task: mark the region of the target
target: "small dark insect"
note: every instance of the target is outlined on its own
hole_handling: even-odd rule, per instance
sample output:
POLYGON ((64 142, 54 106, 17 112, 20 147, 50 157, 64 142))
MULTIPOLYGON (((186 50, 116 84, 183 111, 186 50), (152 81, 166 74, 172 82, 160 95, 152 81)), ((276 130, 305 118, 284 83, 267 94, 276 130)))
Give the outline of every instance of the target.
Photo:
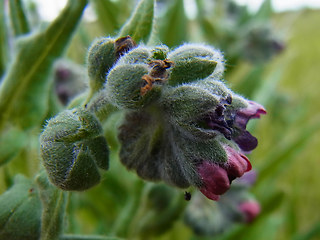
POLYGON ((128 36, 123 37, 119 38, 114 42, 115 54, 117 59, 119 58, 127 52, 133 48, 135 48, 137 45, 133 39, 128 35, 128 36))
POLYGON ((191 193, 186 191, 184 195, 184 197, 186 201, 190 201, 191 199, 191 193))

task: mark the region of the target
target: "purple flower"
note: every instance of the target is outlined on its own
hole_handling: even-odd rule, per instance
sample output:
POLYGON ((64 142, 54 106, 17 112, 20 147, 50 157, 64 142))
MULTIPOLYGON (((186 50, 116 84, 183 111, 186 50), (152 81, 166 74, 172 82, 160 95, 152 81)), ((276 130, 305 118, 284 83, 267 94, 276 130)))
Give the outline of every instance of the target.
POLYGON ((239 208, 240 212, 242 212, 245 218, 245 222, 249 223, 253 221, 259 214, 261 210, 260 205, 259 203, 253 200, 249 200, 241 203, 238 208, 239 208))
POLYGON ((262 114, 266 114, 266 110, 263 107, 263 106, 257 103, 252 101, 248 101, 248 106, 247 108, 243 108, 237 111, 236 114, 234 122, 235 136, 233 136, 233 140, 237 143, 241 150, 246 151, 250 151, 256 148, 258 143, 257 139, 253 136, 251 135, 249 131, 246 130, 246 126, 249 120, 255 118, 260 118, 261 113, 262 114))
POLYGON ((266 114, 266 111, 263 106, 255 102, 251 101, 247 101, 247 108, 241 108, 235 112, 233 111, 228 111, 228 107, 232 102, 231 98, 227 98, 222 100, 221 104, 216 107, 214 111, 204 118, 209 128, 218 131, 223 134, 225 138, 229 140, 233 140, 239 147, 243 151, 247 152, 252 150, 256 148, 258 143, 257 139, 253 136, 246 129, 247 124, 250 119, 256 118, 260 118, 260 114, 266 114))
POLYGON ((227 163, 220 165, 207 161, 203 161, 198 167, 198 172, 204 185, 199 189, 204 195, 210 199, 214 200, 218 200, 220 195, 224 194, 230 187, 231 182, 236 178, 240 177, 246 172, 250 171, 252 167, 247 157, 229 146, 225 145, 224 144, 224 148, 227 154, 228 158, 227 163))

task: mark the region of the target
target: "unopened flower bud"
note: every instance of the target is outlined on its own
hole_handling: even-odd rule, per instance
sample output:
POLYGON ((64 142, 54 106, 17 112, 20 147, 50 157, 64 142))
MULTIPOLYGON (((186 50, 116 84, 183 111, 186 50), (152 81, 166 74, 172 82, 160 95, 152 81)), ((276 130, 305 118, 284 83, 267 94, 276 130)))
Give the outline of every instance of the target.
POLYGON ((254 221, 255 218, 259 215, 261 210, 260 205, 257 201, 253 200, 249 200, 241 203, 238 208, 239 208, 240 212, 244 215, 245 221, 246 223, 250 223, 254 221))
POLYGON ((140 64, 138 63, 144 64, 148 64, 149 60, 150 62, 151 54, 151 49, 147 47, 144 47, 140 46, 138 47, 133 49, 129 52, 120 58, 117 64, 140 64))
POLYGON ((220 78, 223 72, 224 68, 224 61, 223 56, 220 51, 211 47, 203 45, 197 44, 186 44, 178 48, 168 54, 168 59, 174 62, 174 67, 171 68, 169 80, 169 84, 174 86, 179 84, 186 83, 202 79, 214 74, 217 78, 220 78))
POLYGON ((58 187, 64 190, 85 190, 97 184, 100 180, 99 168, 106 170, 108 169, 108 148, 107 143, 103 135, 101 124, 94 115, 85 109, 77 108, 78 109, 66 110, 49 121, 45 129, 40 137, 40 141, 41 145, 40 150, 41 156, 51 182, 58 187))
POLYGON ((120 57, 130 50, 136 46, 135 42, 131 38, 130 36, 120 38, 116 39, 108 38, 101 38, 96 40, 89 49, 87 63, 88 61, 88 72, 90 80, 90 85, 91 89, 95 92, 102 88, 106 80, 106 75, 110 69, 120 57))
POLYGON ((87 61, 88 67, 88 73, 90 80, 90 86, 93 91, 97 91, 98 89, 102 88, 106 80, 106 74, 116 61, 115 48, 114 44, 115 40, 111 38, 102 38, 96 40, 89 49, 87 61))

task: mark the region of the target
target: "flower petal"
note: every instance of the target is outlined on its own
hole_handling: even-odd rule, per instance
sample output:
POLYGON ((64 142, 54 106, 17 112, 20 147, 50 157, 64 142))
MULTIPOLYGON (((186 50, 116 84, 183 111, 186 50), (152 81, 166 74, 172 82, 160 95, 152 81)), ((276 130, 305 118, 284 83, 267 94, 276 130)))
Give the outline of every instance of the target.
POLYGON ((219 196, 217 195, 220 195, 226 192, 230 187, 230 183, 227 172, 225 169, 216 164, 211 163, 207 161, 203 161, 199 167, 198 168, 198 172, 201 177, 202 182, 203 180, 203 185, 200 189, 200 190, 204 195, 210 199, 214 200, 218 200, 219 196))
POLYGON ((251 151, 257 147, 258 143, 258 142, 257 138, 256 138, 250 134, 250 132, 246 130, 243 130, 238 136, 233 139, 237 144, 240 148, 241 150, 246 152, 251 151))
POLYGON ((240 177, 246 172, 250 171, 252 168, 251 164, 247 157, 245 155, 241 154, 234 149, 229 146, 225 145, 224 147, 228 156, 228 165, 226 169, 227 171, 228 176, 230 180, 231 181, 238 177, 240 177))
POLYGON ((246 108, 241 109, 236 113, 236 117, 235 121, 236 125, 244 129, 245 129, 247 124, 250 119, 256 118, 260 118, 261 113, 262 114, 266 114, 267 113, 263 106, 253 101, 248 101, 248 107, 246 108))
POLYGON ((243 213, 245 217, 245 221, 248 223, 252 222, 259 214, 261 210, 260 208, 260 204, 258 202, 252 200, 244 202, 239 205, 239 210, 243 213))

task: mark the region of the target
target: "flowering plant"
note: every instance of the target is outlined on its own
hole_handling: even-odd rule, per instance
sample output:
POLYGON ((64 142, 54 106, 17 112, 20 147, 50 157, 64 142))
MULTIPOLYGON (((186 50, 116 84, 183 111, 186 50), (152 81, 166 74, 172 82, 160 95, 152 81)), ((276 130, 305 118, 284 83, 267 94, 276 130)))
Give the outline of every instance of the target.
MULTIPOLYGON (((65 61, 54 64, 64 51, 88 2, 84 0, 76 1, 70 0, 62 13, 42 31, 32 31, 20 0, 10 6, 11 14, 20 13, 19 18, 12 18, 16 32, 14 43, 18 46, 9 66, 0 61, 2 78, 0 93, 1 164, 8 164, 15 159, 39 159, 40 165, 30 165, 32 179, 20 175, 8 180, 8 188, 0 197, 0 206, 7 206, 0 211, 0 239, 110 239, 102 235, 148 239, 172 229, 176 220, 183 216, 187 225, 198 235, 215 235, 227 230, 235 223, 252 223, 261 211, 258 201, 247 192, 252 183, 246 182, 253 166, 246 155, 257 147, 258 141, 248 130, 248 122, 267 113, 263 106, 232 91, 225 75, 230 70, 226 66, 227 61, 221 51, 208 44, 193 43, 163 44, 158 40, 153 0, 141 0, 130 19, 124 24, 115 37, 102 37, 94 40, 88 50, 85 67, 65 61), (108 230, 95 231, 101 235, 78 235, 76 217, 71 218, 69 227, 65 228, 66 214, 78 216, 81 203, 88 201, 86 206, 95 208, 101 195, 109 207, 103 211, 108 216, 103 220, 109 224, 108 230), (210 217, 218 220, 207 221, 206 209, 210 209, 210 217), (89 202, 84 196, 94 196, 89 202)), ((237 54, 231 50, 227 55, 237 60, 237 54)), ((254 48, 249 50, 250 59, 256 57, 254 48)), ((99 11, 100 1, 92 1, 99 11)), ((269 39, 264 39, 263 44, 269 45, 269 39)))

